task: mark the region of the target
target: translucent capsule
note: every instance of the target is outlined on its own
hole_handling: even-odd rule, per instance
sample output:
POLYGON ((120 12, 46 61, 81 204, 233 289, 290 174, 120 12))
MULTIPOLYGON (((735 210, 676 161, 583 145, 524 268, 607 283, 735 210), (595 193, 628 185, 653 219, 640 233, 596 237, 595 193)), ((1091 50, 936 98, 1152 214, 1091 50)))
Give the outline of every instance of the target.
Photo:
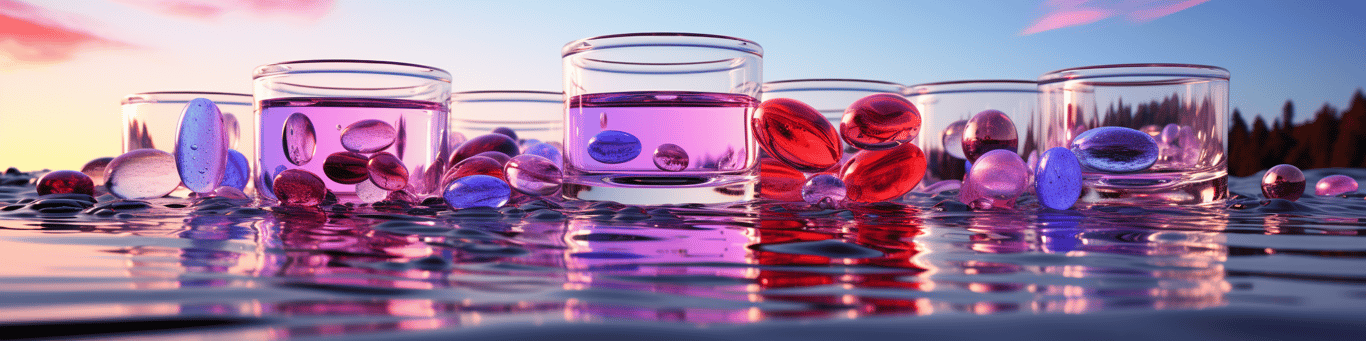
POLYGON ((69 170, 61 170, 48 173, 39 178, 36 188, 37 193, 41 195, 56 194, 77 193, 81 194, 94 195, 94 182, 90 177, 81 172, 69 170))
POLYGON ((367 163, 367 170, 370 180, 378 187, 390 191, 403 189, 407 186, 409 179, 409 171, 400 159, 392 154, 385 152, 381 152, 370 157, 367 163))
POLYGON ((495 177, 484 175, 472 175, 459 178, 446 185, 443 192, 443 197, 449 207, 456 209, 463 209, 473 207, 500 207, 508 201, 511 195, 511 188, 504 180, 495 177))
POLYGON ((313 173, 300 169, 288 169, 277 174, 273 180, 273 190, 276 197, 283 205, 292 206, 316 206, 322 203, 328 191, 322 179, 313 173))
POLYGON ((538 196, 544 196, 551 195, 559 191, 562 183, 561 169, 551 161, 538 155, 524 154, 512 158, 506 165, 504 171, 511 187, 519 192, 529 195, 538 196))
POLYGON ((310 119, 305 115, 301 113, 294 113, 287 118, 284 124, 282 136, 282 144, 285 156, 292 164, 302 166, 313 159, 316 148, 316 133, 313 125, 310 119))
POLYGON ((223 180, 217 185, 222 186, 227 186, 235 188, 239 190, 244 190, 249 180, 251 171, 250 164, 246 157, 241 153, 235 150, 229 149, 223 180))
POLYGON ((518 136, 514 130, 510 128, 506 127, 497 127, 490 132, 494 134, 499 134, 507 136, 514 140, 518 140, 518 136))
POLYGON ((839 164, 842 157, 842 148, 839 134, 831 123, 816 109, 799 101, 787 98, 778 98, 765 101, 758 108, 752 122, 755 139, 768 155, 804 172, 820 172, 839 164))
POLYGON ((487 151, 475 155, 480 156, 487 157, 496 161, 504 165, 511 159, 511 156, 497 151, 487 151))
POLYGON ((169 153, 154 149, 137 149, 121 155, 110 162, 106 170, 105 179, 105 186, 111 193, 120 198, 129 199, 149 199, 162 197, 175 190, 180 184, 180 179, 176 170, 175 158, 169 153))
POLYGON ((542 156, 556 163, 557 166, 562 166, 563 158, 560 149, 549 143, 536 143, 528 145, 523 152, 525 154, 530 154, 542 156))
POLYGON ((1315 190, 1315 194, 1321 196, 1333 196, 1345 193, 1354 192, 1358 190, 1358 182, 1354 179, 1345 175, 1332 175, 1323 178, 1316 183, 1315 190))
POLYGON ((941 136, 942 145, 946 153, 958 159, 966 159, 963 149, 963 135, 967 124, 967 120, 960 120, 950 124, 943 132, 941 136))
POLYGON ((846 197, 847 191, 844 182, 834 175, 828 174, 816 174, 806 181, 801 190, 801 196, 804 201, 809 204, 825 207, 832 207, 844 201, 846 197))
POLYGON ((371 153, 379 151, 389 147, 394 143, 397 136, 397 132, 395 128, 387 122, 375 119, 366 119, 352 123, 342 130, 340 137, 341 144, 348 151, 360 153, 371 153))
POLYGON ((1306 179, 1302 171, 1293 165, 1286 164, 1282 164, 1273 167, 1266 171, 1262 179, 1261 186, 1262 192, 1267 199, 1283 199, 1293 201, 1298 200, 1302 195, 1306 186, 1306 179))
POLYGON ((839 126, 839 132, 844 141, 857 148, 865 150, 885 150, 913 140, 917 137, 921 123, 921 116, 914 104, 900 95, 883 93, 866 96, 854 102, 846 109, 839 126))
POLYGON ((197 98, 188 102, 181 114, 177 131, 177 138, 173 153, 181 182, 188 189, 197 193, 210 192, 222 182, 225 174, 229 148, 223 118, 216 104, 209 99, 197 98))
POLYGON ((635 159, 640 153, 642 149, 641 143, 639 139, 633 135, 625 132, 612 130, 607 130, 599 133, 590 139, 587 147, 589 156, 599 162, 610 164, 617 164, 626 162, 635 159))
POLYGON ((690 159, 686 151, 680 146, 673 144, 665 143, 656 148, 653 154, 653 159, 654 163, 658 169, 668 171, 682 171, 688 167, 690 159))
POLYGON ((486 175, 495 177, 501 179, 506 179, 506 175, 502 164, 490 158, 481 156, 475 156, 466 159, 454 165, 445 172, 440 181, 441 185, 447 184, 456 179, 472 175, 486 175))
POLYGON ((915 144, 907 143, 887 150, 875 151, 861 151, 853 156, 843 168, 841 178, 846 186, 848 200, 856 202, 878 202, 900 197, 918 184, 923 176, 926 168, 926 159, 922 151, 915 144))
POLYGON ((976 114, 965 124, 961 142, 963 154, 967 160, 975 162, 979 157, 992 150, 1004 149, 1015 153, 1018 149, 1018 134, 1014 123, 1006 114, 998 110, 986 110, 976 114))
POLYGON ((112 157, 100 157, 92 160, 83 165, 81 171, 83 173, 90 177, 94 183, 102 185, 104 182, 104 175, 108 165, 114 158, 112 157))
POLYGON ((328 156, 325 160, 323 166, 323 171, 328 178, 335 182, 343 184, 355 184, 369 179, 368 166, 369 159, 361 154, 353 152, 337 152, 328 156))
POLYGON ((388 195, 389 191, 376 185, 371 181, 363 181, 356 184, 355 189, 355 194, 362 202, 369 203, 374 203, 385 199, 388 195))
MULTIPOLYGON (((1007 150, 992 150, 983 155, 974 163, 973 168, 965 177, 964 187, 974 187, 981 196, 997 201, 1006 201, 1013 200, 1026 191, 1028 180, 1029 172, 1025 163, 1015 152, 1007 150)), ((980 198, 959 198, 963 202, 969 202, 980 198)))
POLYGON ((1150 167, 1157 161, 1159 154, 1157 143, 1151 136, 1140 131, 1128 128, 1111 126, 1091 129, 1077 136, 1072 142, 1070 148, 1083 166, 1097 171, 1113 173, 1126 173, 1144 170, 1150 167))
POLYGON ((449 163, 454 164, 481 153, 488 151, 497 151, 509 156, 514 156, 520 154, 520 149, 517 144, 516 141, 505 135, 499 134, 484 134, 469 140, 460 145, 455 151, 449 163))
POLYGON ((1054 147, 1044 152, 1038 160, 1035 173, 1035 191, 1039 201, 1043 206, 1060 210, 1065 210, 1071 208, 1079 198, 1082 190, 1082 175, 1080 162, 1069 149, 1061 147, 1054 147))
POLYGON ((763 198, 783 201, 796 202, 802 201, 801 190, 806 179, 804 174, 781 161, 771 158, 762 158, 760 162, 759 196, 763 198))
POLYGON ((228 149, 238 149, 240 138, 240 123, 236 116, 230 113, 223 112, 222 115, 225 134, 228 140, 228 149))

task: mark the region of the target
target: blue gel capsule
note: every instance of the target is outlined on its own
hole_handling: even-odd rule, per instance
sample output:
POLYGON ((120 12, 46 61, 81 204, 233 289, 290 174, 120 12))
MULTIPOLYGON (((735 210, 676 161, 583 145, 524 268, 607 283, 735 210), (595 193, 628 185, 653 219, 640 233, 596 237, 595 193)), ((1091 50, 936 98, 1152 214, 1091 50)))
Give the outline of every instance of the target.
POLYGON ((1091 129, 1078 135, 1073 141, 1070 148, 1082 165, 1088 168, 1103 172, 1114 173, 1126 173, 1135 172, 1147 169, 1156 163, 1160 154, 1156 140, 1146 133, 1129 128, 1108 126, 1091 129))
POLYGON ((1071 208, 1080 196, 1082 188, 1082 175, 1080 162, 1071 150, 1061 147, 1054 147, 1044 152, 1038 161, 1035 171, 1035 189, 1038 199, 1042 205, 1053 209, 1064 210, 1071 208))
POLYGON ((625 132, 612 130, 607 130, 599 133, 590 140, 588 144, 588 152, 591 158, 600 162, 610 164, 618 164, 630 161, 636 158, 641 152, 642 148, 640 140, 633 135, 625 132))
POLYGON ((500 207, 508 201, 511 195, 511 187, 504 180, 491 176, 479 174, 457 178, 445 187, 443 197, 449 207, 456 209, 463 209, 473 207, 500 207))
POLYGON ((210 100, 202 98, 196 98, 187 103, 180 117, 174 154, 175 162, 182 184, 188 189, 197 193, 207 193, 212 191, 223 181, 228 155, 228 142, 222 114, 216 104, 210 100))
POLYGON ((241 153, 233 149, 229 149, 226 169, 224 177, 219 186, 226 186, 235 188, 239 190, 244 190, 250 176, 250 165, 246 157, 241 153))
POLYGON ((525 150, 524 154, 538 155, 552 161, 559 167, 563 167, 563 159, 561 151, 558 148, 551 144, 542 142, 531 144, 525 150))

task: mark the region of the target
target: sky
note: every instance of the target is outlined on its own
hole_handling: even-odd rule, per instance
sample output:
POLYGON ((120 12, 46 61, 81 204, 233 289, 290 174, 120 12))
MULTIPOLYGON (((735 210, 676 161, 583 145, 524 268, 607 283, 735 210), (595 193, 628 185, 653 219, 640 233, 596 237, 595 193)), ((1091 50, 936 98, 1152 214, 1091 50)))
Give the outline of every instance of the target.
POLYGON ((1342 109, 1354 91, 1366 85, 1366 1, 1187 0, 897 1, 501 1, 105 0, 0 0, 0 166, 24 170, 75 169, 92 159, 121 153, 119 101, 127 94, 154 91, 252 92, 251 70, 260 65, 304 59, 371 59, 423 64, 450 71, 453 90, 561 90, 560 47, 573 40, 601 35, 637 32, 688 32, 726 35, 755 41, 764 48, 764 79, 841 78, 883 80, 907 85, 965 79, 1035 79, 1049 71, 1088 65, 1161 62, 1215 65, 1231 70, 1230 104, 1245 114, 1278 117, 1286 100, 1294 101, 1299 120, 1326 104, 1342 109))

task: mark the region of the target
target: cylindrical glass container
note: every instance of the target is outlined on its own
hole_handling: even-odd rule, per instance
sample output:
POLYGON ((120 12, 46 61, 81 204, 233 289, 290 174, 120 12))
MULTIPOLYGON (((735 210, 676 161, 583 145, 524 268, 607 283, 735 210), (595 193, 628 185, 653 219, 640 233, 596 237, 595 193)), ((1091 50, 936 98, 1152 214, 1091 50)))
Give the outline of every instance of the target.
MULTIPOLYGON (((763 90, 762 99, 766 101, 777 98, 788 98, 800 101, 816 109, 827 118, 834 127, 838 128, 846 110, 852 103, 864 97, 875 94, 885 93, 901 95, 905 86, 896 83, 873 80, 847 79, 798 79, 767 82, 763 84, 763 90)), ((857 150, 845 143, 845 159, 851 157, 857 150)))
POLYGON ((1158 147, 1158 158, 1151 167, 1133 172, 1115 173, 1084 168, 1083 192, 1079 204, 1178 205, 1218 203, 1227 198, 1227 135, 1229 116, 1229 71, 1219 67, 1182 64, 1123 64, 1092 66, 1060 70, 1045 74, 1039 79, 1040 105, 1043 119, 1041 143, 1044 148, 1070 146, 1074 138, 1090 129, 1108 126, 1126 127, 1142 131, 1154 137, 1158 147))
POLYGON ((566 198, 615 201, 632 204, 716 203, 752 200, 757 179, 757 146, 752 137, 751 122, 760 91, 763 49, 753 41, 723 36, 686 33, 636 33, 589 38, 571 42, 563 48, 565 107, 564 166, 566 198))
POLYGON ((450 135, 455 136, 452 141, 491 133, 494 129, 502 127, 512 129, 521 140, 536 140, 544 142, 561 142, 563 138, 564 97, 562 92, 536 91, 505 91, 491 90, 458 92, 451 94, 450 117, 450 135))
MULTIPOLYGON (((228 136, 229 148, 242 154, 249 164, 255 164, 255 143, 256 139, 252 95, 235 93, 183 91, 168 91, 166 92, 148 92, 126 95, 121 102, 123 122, 123 153, 139 149, 150 148, 173 153, 176 145, 180 119, 188 102, 197 98, 204 98, 215 102, 223 116, 225 131, 228 136)), ((181 187, 173 195, 186 195, 191 192, 181 187)), ((249 178, 246 186, 252 186, 249 178)), ((251 187, 246 187, 248 194, 251 187)))
POLYGON ((1016 80, 962 80, 921 84, 908 87, 905 96, 920 109, 922 117, 921 130, 916 143, 927 155, 927 172, 921 183, 927 185, 946 180, 962 180, 966 170, 966 160, 962 146, 962 134, 967 121, 977 114, 987 110, 996 110, 1001 112, 1014 123, 1018 139, 1016 152, 1025 160, 1035 160, 1039 151, 1035 139, 1038 133, 1035 127, 1041 122, 1037 117, 1038 90, 1036 81, 1016 80))
POLYGON ((341 202, 376 201, 399 189, 420 197, 436 192, 448 153, 446 135, 450 89, 450 74, 443 70, 421 65, 381 61, 349 60, 305 60, 258 66, 254 74, 259 161, 253 176, 258 179, 258 196, 264 200, 275 200, 271 184, 275 176, 287 169, 301 169, 318 176, 341 202), (400 168, 387 161, 383 181, 374 181, 368 172, 368 160, 389 153, 401 162, 400 168))

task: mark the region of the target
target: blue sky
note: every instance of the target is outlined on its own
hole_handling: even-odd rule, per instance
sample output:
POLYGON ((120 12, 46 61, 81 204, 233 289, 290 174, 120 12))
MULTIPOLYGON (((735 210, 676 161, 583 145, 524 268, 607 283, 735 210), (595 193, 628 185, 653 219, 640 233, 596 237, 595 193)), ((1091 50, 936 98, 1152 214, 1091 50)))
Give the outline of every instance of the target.
POLYGON ((808 78, 863 78, 912 84, 965 79, 1032 79, 1056 69, 1099 64, 1159 62, 1206 64, 1224 67, 1231 71, 1231 104, 1246 114, 1278 115, 1285 100, 1293 100, 1302 120, 1326 103, 1342 108, 1355 90, 1366 85, 1366 1, 1154 1, 1150 0, 942 1, 410 1, 319 1, 257 0, 221 3, 207 0, 28 1, 0 0, 0 99, 0 167, 72 169, 93 158, 119 154, 119 99, 127 93, 178 90, 251 92, 251 71, 255 66, 289 60, 346 58, 402 61, 439 67, 452 72, 454 90, 520 89, 559 90, 561 83, 560 47, 569 41, 592 36, 629 32, 672 31, 728 35, 753 40, 765 47, 764 80, 808 78), (25 22, 68 33, 67 40, 52 42, 25 36, 25 22))

